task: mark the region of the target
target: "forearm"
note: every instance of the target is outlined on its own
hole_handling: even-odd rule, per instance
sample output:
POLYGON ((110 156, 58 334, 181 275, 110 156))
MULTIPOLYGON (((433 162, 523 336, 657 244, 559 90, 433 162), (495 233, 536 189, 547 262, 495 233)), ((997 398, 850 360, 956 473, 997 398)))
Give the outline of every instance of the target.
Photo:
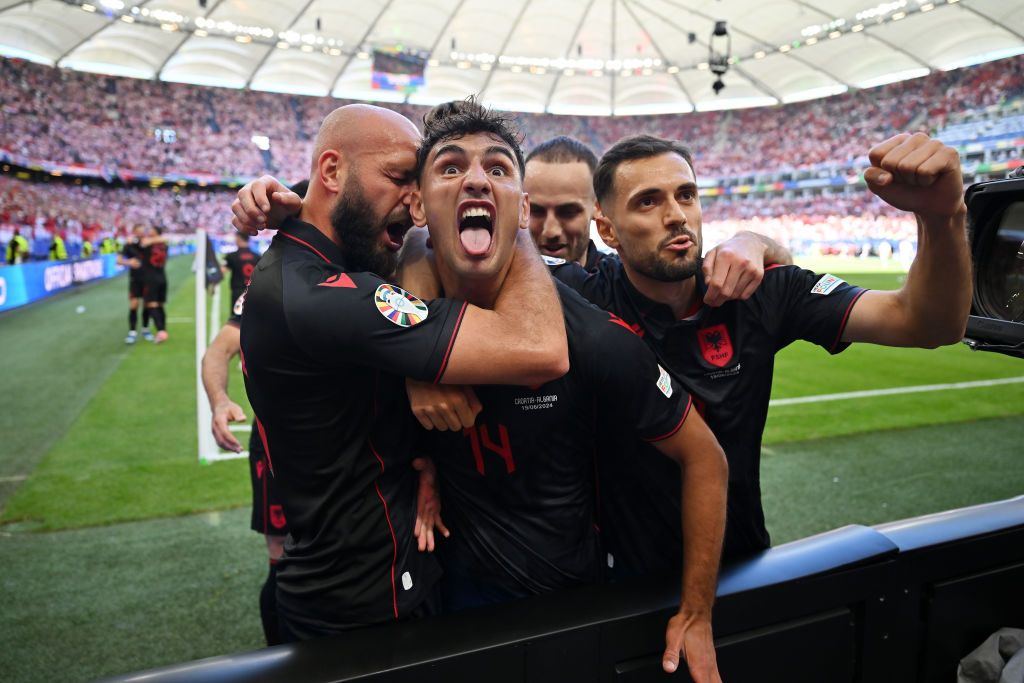
POLYGON ((682 494, 683 568, 680 613, 709 618, 714 601, 724 533, 727 483, 727 468, 723 454, 715 443, 715 449, 703 451, 681 464, 682 494))
POLYGON ((907 334, 916 335, 917 346, 934 346, 955 343, 963 337, 972 301, 972 279, 970 255, 966 231, 966 206, 949 218, 925 218, 918 216, 918 251, 901 292, 901 298, 906 310, 907 334))
POLYGON ((517 237, 516 251, 507 277, 494 305, 494 311, 500 319, 498 324, 500 332, 520 351, 548 350, 549 355, 559 355, 567 357, 567 344, 561 305, 552 277, 541 259, 527 231, 519 230, 517 237))
POLYGON ((202 382, 212 409, 230 399, 227 393, 229 375, 228 370, 230 359, 233 354, 229 354, 217 346, 211 346, 206 352, 202 360, 202 382))

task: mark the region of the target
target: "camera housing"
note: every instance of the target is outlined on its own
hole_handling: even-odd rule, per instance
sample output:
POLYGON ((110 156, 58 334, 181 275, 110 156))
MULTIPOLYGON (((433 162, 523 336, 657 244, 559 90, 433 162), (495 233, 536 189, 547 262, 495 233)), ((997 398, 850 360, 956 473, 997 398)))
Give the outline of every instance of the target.
POLYGON ((1024 359, 1024 167, 1020 167, 1010 178, 977 183, 969 187, 965 196, 974 273, 973 278, 974 289, 971 313, 963 342, 973 349, 998 352, 1024 359))

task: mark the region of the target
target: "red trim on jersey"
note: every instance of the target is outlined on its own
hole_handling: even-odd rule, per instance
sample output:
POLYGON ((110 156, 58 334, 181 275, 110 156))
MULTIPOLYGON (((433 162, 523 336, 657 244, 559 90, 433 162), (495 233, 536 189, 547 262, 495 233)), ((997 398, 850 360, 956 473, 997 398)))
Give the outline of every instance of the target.
POLYGON ((239 354, 241 367, 244 377, 248 378, 247 368, 244 356, 244 352, 242 350, 239 346, 239 354))
POLYGON ((462 306, 459 312, 458 318, 445 353, 441 366, 433 383, 435 384, 439 383, 446 369, 454 344, 454 342, 459 331, 466 310, 468 306, 468 302, 463 302, 462 306))
POLYGON ((855 304, 864 293, 869 290, 862 289, 851 301, 847 308, 838 330, 837 335, 833 343, 829 349, 830 353, 834 351, 839 344, 848 321, 850 315, 855 304))
POLYGON ((322 282, 317 285, 321 287, 344 288, 357 288, 357 286, 347 273, 341 273, 332 276, 323 282, 322 282))
POLYGON ((264 428, 258 417, 255 420, 262 443, 265 451, 265 455, 267 460, 268 468, 270 471, 272 477, 274 475, 270 450, 264 428))
MULTIPOLYGON (((379 481, 375 481, 375 487, 377 494, 383 505, 386 518, 393 542, 393 560, 391 570, 391 581, 393 596, 393 606, 395 618, 399 619, 399 613, 397 605, 397 592, 395 580, 395 569, 397 562, 397 541, 390 518, 387 503, 379 487, 379 481)), ((381 469, 381 474, 383 474, 385 469, 384 461, 377 452, 372 443, 368 439, 368 444, 374 456, 378 459, 381 469)))
POLYGON ((661 436, 654 438, 644 438, 645 441, 652 442, 657 442, 668 438, 677 433, 684 423, 693 405, 693 399, 692 395, 688 395, 688 402, 683 414, 678 424, 669 432, 661 436))
POLYGON ((787 264, 784 264, 773 263, 765 266, 764 269, 766 271, 782 267, 787 264))
POLYGON ((308 243, 288 233, 284 232, 277 233, 300 244, 306 247, 315 253, 319 256, 325 261, 330 262, 330 260, 314 247, 308 243))
POLYGON ((684 314, 683 319, 691 317, 697 313, 703 306, 703 299, 698 298, 684 314))
POLYGON ((264 535, 269 534, 270 525, 269 524, 269 505, 267 480, 269 475, 265 472, 263 477, 261 477, 263 486, 263 499, 262 503, 264 523, 264 535))

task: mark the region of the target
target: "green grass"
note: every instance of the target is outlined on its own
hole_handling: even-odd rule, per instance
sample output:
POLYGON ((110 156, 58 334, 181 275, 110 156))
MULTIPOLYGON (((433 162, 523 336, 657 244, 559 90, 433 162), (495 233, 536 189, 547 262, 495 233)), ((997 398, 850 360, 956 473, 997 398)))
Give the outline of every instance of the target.
POLYGON ((256 609, 259 588, 267 570, 263 539, 247 530, 248 512, 233 511, 44 534, 0 534, 3 574, 0 589, 3 605, 0 635, 4 681, 46 683, 80 681, 214 655, 261 648, 262 634, 256 609))
MULTIPOLYGON (((184 257, 172 260, 168 270, 171 293, 167 309, 170 341, 158 346, 141 341, 127 349, 122 342, 126 323, 111 324, 105 319, 91 324, 102 325, 103 337, 88 341, 100 349, 116 348, 119 364, 93 394, 84 409, 28 480, 8 502, 1 520, 41 530, 81 527, 243 506, 251 499, 245 460, 223 462, 207 467, 197 466, 194 348, 194 322, 190 322, 194 314, 193 281, 189 273, 190 258, 184 257)), ((231 380, 236 400, 248 410, 237 368, 231 380)), ((125 283, 121 279, 85 293, 85 297, 107 297, 100 288, 123 289, 125 283)), ((122 319, 127 304, 120 303, 122 319)), ((38 377, 50 371, 41 369, 38 377)))
MULTIPOLYGON (((131 349, 124 346, 126 282, 121 278, 93 285, 0 317, 0 354, 6 359, 4 391, 0 393, 0 561, 5 571, 0 587, 0 647, 19 656, 5 658, 5 681, 84 680, 173 662, 256 648, 262 643, 256 599, 266 566, 262 540, 248 529, 249 483, 243 460, 199 466, 196 456, 193 296, 189 257, 170 261, 169 342, 159 347, 141 342, 131 349), (26 481, 2 482, 3 478, 25 475, 26 481)), ((850 523, 872 524, 1013 496, 1024 491, 1020 444, 1024 441, 1024 384, 774 407, 770 410, 761 473, 768 524, 776 544, 850 523)), ((960 345, 931 351, 854 346, 833 359, 821 349, 800 341, 777 356, 773 399, 848 391, 1024 376, 1024 363, 1000 355, 973 353, 960 345)), ((903 276, 878 262, 810 263, 812 268, 843 274, 842 266, 873 271, 844 277, 872 288, 896 288, 903 276)), ((248 410, 237 366, 231 377, 232 395, 248 410)))

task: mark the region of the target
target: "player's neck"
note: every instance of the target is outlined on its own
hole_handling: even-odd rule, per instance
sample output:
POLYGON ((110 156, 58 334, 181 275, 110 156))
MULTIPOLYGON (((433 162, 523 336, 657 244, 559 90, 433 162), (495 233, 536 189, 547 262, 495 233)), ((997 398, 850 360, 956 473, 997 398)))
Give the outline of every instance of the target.
POLYGON ((651 300, 669 307, 677 320, 685 318, 693 308, 698 294, 696 283, 696 277, 691 277, 681 281, 667 282, 660 281, 639 273, 623 260, 623 267, 630 282, 639 293, 651 300))
POLYGON ((439 261, 437 265, 439 274, 445 297, 462 300, 481 308, 492 309, 496 301, 507 274, 507 270, 491 278, 472 278, 460 277, 446 267, 439 261))

